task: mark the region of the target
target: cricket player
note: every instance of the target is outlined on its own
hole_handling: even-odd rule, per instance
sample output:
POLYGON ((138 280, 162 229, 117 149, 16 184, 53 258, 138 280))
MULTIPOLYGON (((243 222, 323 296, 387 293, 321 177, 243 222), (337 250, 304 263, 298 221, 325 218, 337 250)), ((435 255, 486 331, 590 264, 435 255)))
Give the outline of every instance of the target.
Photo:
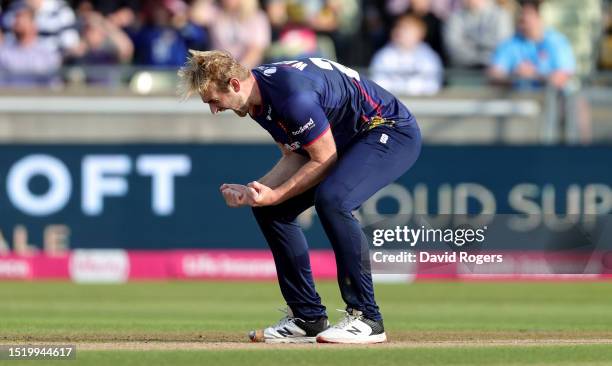
POLYGON ((399 100, 382 88, 353 70, 335 62, 319 58, 309 58, 263 65, 251 70, 246 69, 227 53, 220 51, 191 51, 191 55, 179 72, 184 97, 197 92, 214 114, 230 109, 242 117, 248 115, 271 134, 283 155, 266 175, 247 184, 223 184, 219 189, 229 207, 251 206, 255 218, 273 254, 280 288, 287 305, 286 316, 275 325, 248 333, 251 340, 275 343, 378 343, 387 341, 382 317, 375 299, 370 270, 367 239, 352 212, 375 193, 405 173, 416 161, 421 149, 421 137, 415 118, 399 100), (335 254, 339 288, 346 305, 345 317, 337 324, 329 326, 326 310, 314 285, 305 236, 296 221, 298 215, 314 205, 335 254))

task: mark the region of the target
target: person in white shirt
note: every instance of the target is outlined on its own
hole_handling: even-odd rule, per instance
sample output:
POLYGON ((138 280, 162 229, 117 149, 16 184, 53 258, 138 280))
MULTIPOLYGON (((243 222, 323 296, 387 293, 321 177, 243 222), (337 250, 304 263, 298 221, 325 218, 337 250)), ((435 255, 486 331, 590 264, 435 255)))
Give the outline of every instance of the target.
POLYGON ((63 56, 78 46, 80 40, 76 22, 76 15, 65 0, 20 0, 12 3, 3 15, 2 20, 4 30, 8 30, 12 29, 15 18, 16 10, 20 9, 24 6, 29 7, 34 13, 35 22, 38 30, 38 37, 41 43, 52 50, 61 52, 63 56))
POLYGON ((392 93, 400 95, 431 95, 436 93, 441 89, 443 68, 439 55, 428 45, 423 41, 426 33, 426 27, 421 19, 409 15, 398 18, 391 33, 391 41, 375 54, 370 65, 370 73, 372 80, 392 93))
POLYGON ((480 69, 488 66, 494 51, 499 43, 511 37, 513 32, 513 23, 511 14, 492 0, 463 0, 463 8, 451 14, 447 21, 444 33, 444 37, 451 64, 455 67, 480 69))
POLYGON ((61 64, 61 56, 59 51, 51 48, 39 39, 37 26, 35 22, 34 10, 26 5, 26 3, 14 8, 14 20, 12 24, 12 32, 6 35, 6 39, 0 46, 0 87, 51 87, 60 85, 59 71, 61 64))

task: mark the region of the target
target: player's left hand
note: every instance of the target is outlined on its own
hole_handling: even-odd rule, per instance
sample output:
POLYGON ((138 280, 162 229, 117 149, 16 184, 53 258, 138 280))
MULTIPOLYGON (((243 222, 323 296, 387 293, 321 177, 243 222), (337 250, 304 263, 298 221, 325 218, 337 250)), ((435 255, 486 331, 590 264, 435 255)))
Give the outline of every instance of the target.
POLYGON ((243 185, 237 184, 224 184, 220 186, 220 191, 228 206, 233 208, 245 206, 251 206, 253 201, 252 198, 256 194, 253 189, 243 185))
POLYGON ((246 185, 256 193, 252 199, 251 206, 256 207, 273 205, 277 204, 280 198, 277 192, 273 189, 256 181, 254 181, 246 185))

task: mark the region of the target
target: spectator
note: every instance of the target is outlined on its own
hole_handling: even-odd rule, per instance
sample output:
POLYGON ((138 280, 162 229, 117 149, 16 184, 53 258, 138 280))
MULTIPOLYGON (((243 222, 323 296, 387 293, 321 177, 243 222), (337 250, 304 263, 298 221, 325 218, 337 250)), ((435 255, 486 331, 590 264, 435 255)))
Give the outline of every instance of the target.
POLYGON ((85 64, 114 64, 130 62, 133 52, 133 46, 129 37, 110 20, 105 18, 97 12, 92 12, 87 14, 83 20, 83 24, 80 44, 71 55, 78 61, 85 64))
POLYGON ((564 89, 575 70, 576 63, 570 43, 562 34, 552 29, 546 29, 540 16, 539 9, 539 2, 535 0, 529 1, 525 0, 520 11, 519 18, 518 32, 515 36, 499 45, 495 52, 489 74, 494 81, 507 83, 513 81, 516 88, 527 88, 540 87, 547 82, 559 89, 564 89))
POLYGON ((385 13, 392 17, 396 19, 403 14, 408 11, 411 4, 411 0, 384 0, 384 7, 385 13))
POLYGON ((391 32, 391 42, 376 53, 370 66, 370 72, 374 81, 392 93, 404 95, 430 95, 438 92, 442 82, 442 65, 439 56, 432 50, 430 46, 423 42, 426 31, 425 24, 419 18, 412 16, 404 16, 399 18, 391 32))
POLYGON ((452 65, 460 67, 481 68, 488 66, 494 49, 499 43, 512 35, 513 29, 511 15, 504 9, 500 7, 491 0, 463 0, 463 8, 452 14, 448 20, 444 35, 447 51, 452 65))
POLYGON ((91 12, 95 12, 101 14, 117 27, 122 28, 127 28, 134 24, 136 18, 136 14, 139 8, 139 1, 135 0, 77 0, 77 5, 78 13, 82 14, 91 12))
MULTIPOLYGON (((93 11, 84 14, 83 24, 80 44, 71 54, 71 63, 79 65, 96 66, 111 66, 131 61, 133 51, 133 46, 129 37, 117 26, 110 20, 104 17, 98 12, 93 11)), ((119 69, 110 67, 94 68, 89 67, 85 69, 86 77, 88 83, 101 83, 108 84, 118 80, 119 74, 119 69)))
POLYGON ((451 14, 455 13, 461 9, 463 0, 432 0, 432 12, 437 16, 444 21, 448 20, 451 14))
POLYGON ((183 64, 189 48, 200 49, 208 49, 208 36, 204 28, 195 24, 190 20, 188 7, 182 0, 149 0, 143 5, 142 18, 143 25, 132 35, 135 51, 134 62, 139 65, 162 67, 175 67, 183 64))
POLYGON ((271 38, 273 42, 278 40, 280 36, 281 32, 287 23, 288 19, 287 2, 284 0, 266 0, 264 3, 264 9, 269 20, 271 27, 271 38))
POLYGON ((262 62, 264 54, 271 41, 271 29, 270 24, 264 12, 259 8, 259 4, 257 0, 221 0, 221 7, 215 17, 210 27, 212 46, 215 49, 228 51, 238 62, 248 68, 252 68, 258 65, 262 62))
POLYGON ((51 49, 60 51, 63 55, 67 53, 78 45, 79 41, 79 35, 76 26, 76 17, 74 12, 64 0, 21 0, 11 4, 3 18, 3 29, 11 29, 12 25, 15 20, 15 9, 22 9, 24 4, 31 8, 34 12, 35 20, 38 31, 38 37, 41 43, 45 44, 51 49))
POLYGON ((432 12, 432 0, 411 0, 409 9, 408 10, 409 13, 422 19, 426 25, 427 33, 425 37, 425 41, 440 57, 444 65, 448 64, 445 48, 442 35, 443 28, 443 24, 440 18, 432 12))
POLYGON ((320 0, 316 1, 310 0, 302 0, 300 2, 306 9, 310 27, 311 27, 316 31, 320 33, 331 34, 337 32, 339 25, 339 12, 341 9, 341 5, 339 1, 329 0, 320 0))
POLYGON ((427 33, 425 41, 435 50, 447 65, 448 59, 443 34, 443 25, 449 14, 455 11, 462 0, 376 0, 374 1, 364 1, 364 31, 367 41, 364 47, 371 47, 376 50, 384 46, 389 41, 390 26, 394 24, 398 17, 407 14, 415 15, 423 19, 427 25, 427 33))
POLYGON ((218 11, 216 4, 217 0, 194 0, 190 2, 190 18, 193 23, 206 28, 212 23, 215 18, 218 11))
MULTIPOLYGON (((431 0, 431 11, 439 18, 445 20, 454 12, 460 8, 460 2, 463 0, 431 0)), ((385 12, 392 17, 396 18, 404 14, 413 6, 414 0, 384 0, 385 12)))
POLYGON ((267 53, 268 59, 272 62, 290 59, 308 57, 318 57, 322 56, 319 51, 317 41, 317 34, 310 26, 304 6, 299 3, 291 3, 286 6, 287 20, 279 35, 279 39, 270 46, 267 53))
POLYGON ((51 48, 38 38, 38 31, 34 16, 34 10, 22 3, 21 5, 13 8, 12 33, 6 35, 4 42, 0 47, 0 85, 21 87, 48 86, 58 85, 60 81, 58 74, 61 63, 61 56, 58 50, 51 48))

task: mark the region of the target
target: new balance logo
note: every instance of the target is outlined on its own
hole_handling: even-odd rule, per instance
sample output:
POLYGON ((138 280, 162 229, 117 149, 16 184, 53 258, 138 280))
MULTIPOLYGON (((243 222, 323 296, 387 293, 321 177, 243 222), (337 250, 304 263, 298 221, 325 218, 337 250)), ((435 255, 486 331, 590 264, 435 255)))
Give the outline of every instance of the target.
POLYGON ((352 326, 352 329, 347 329, 346 331, 354 335, 358 335, 356 334, 361 333, 361 330, 360 330, 354 326, 352 326))
POLYGON ((293 333, 290 331, 285 327, 281 328, 283 329, 279 329, 276 331, 284 337, 293 336, 293 333))

